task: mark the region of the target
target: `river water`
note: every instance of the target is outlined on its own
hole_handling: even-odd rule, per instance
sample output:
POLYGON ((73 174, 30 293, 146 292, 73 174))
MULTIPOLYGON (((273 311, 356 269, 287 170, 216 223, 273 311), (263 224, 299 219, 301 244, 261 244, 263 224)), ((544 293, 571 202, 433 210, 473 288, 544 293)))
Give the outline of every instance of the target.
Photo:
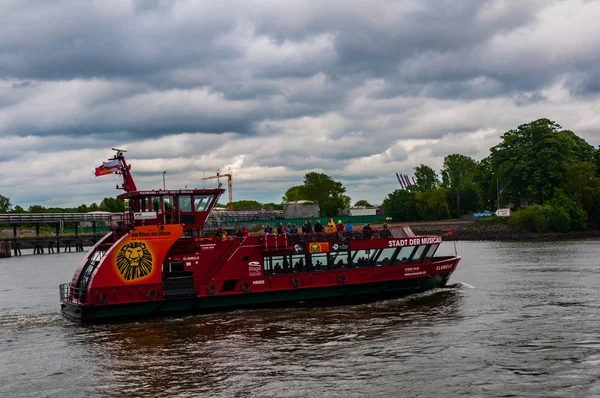
MULTIPOLYGON (((0 397, 145 397, 234 397, 332 397, 537 396, 541 397, 600 396, 600 246, 597 241, 541 243, 457 242, 463 259, 450 282, 453 286, 405 298, 360 305, 328 308, 250 310, 204 315, 193 315, 116 324, 83 326, 65 320, 59 315, 58 284, 70 280, 82 253, 29 256, 0 260, 0 397)), ((449 254, 455 250, 451 243, 444 243, 442 250, 449 254)))

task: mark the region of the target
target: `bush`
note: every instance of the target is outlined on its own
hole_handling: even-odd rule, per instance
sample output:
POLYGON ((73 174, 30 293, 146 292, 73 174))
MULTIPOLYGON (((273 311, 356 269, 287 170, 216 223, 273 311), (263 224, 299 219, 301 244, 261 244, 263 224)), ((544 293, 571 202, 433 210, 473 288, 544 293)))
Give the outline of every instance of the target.
POLYGON ((510 219, 507 217, 503 217, 494 216, 490 217, 487 217, 477 218, 476 221, 479 222, 492 225, 507 223, 510 219))
POLYGON ((581 205, 580 205, 570 198, 560 189, 556 189, 551 202, 550 202, 554 208, 562 208, 566 211, 570 218, 569 229, 572 230, 582 230, 587 227, 588 219, 588 215, 581 205))
POLYGON ((548 221, 546 217, 546 212, 541 209, 545 206, 536 206, 516 211, 511 217, 510 224, 523 231, 530 232, 546 232, 550 230, 548 221))

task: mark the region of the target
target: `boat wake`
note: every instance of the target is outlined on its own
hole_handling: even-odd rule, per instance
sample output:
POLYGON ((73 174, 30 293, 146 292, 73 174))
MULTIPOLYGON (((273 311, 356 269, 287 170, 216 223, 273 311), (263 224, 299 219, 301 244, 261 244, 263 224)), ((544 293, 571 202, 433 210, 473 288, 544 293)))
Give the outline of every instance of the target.
POLYGON ((446 285, 445 289, 475 289, 475 287, 467 283, 463 282, 456 282, 458 283, 450 284, 446 285))
POLYGON ((62 322, 62 316, 54 312, 50 313, 40 314, 4 314, 0 315, 0 328, 25 329, 50 326, 52 325, 56 325, 62 322))

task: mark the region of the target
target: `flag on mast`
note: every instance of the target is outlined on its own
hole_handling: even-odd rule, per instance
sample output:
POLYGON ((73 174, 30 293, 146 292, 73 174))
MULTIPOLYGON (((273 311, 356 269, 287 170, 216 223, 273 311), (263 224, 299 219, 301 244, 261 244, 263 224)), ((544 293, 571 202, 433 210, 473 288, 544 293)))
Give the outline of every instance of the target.
POLYGON ((119 160, 115 159, 107 162, 103 162, 101 166, 95 168, 95 175, 96 177, 104 175, 111 174, 121 171, 121 164, 119 160))

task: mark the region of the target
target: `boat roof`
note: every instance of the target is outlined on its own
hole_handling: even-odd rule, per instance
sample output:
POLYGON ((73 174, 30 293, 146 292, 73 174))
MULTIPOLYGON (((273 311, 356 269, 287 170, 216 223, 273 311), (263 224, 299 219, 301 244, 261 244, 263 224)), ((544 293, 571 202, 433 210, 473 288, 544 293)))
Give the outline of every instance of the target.
POLYGON ((138 197, 169 195, 177 196, 182 195, 206 195, 223 194, 225 191, 225 189, 219 188, 214 188, 212 189, 192 189, 170 190, 151 190, 131 191, 118 195, 118 199, 128 199, 138 197))

